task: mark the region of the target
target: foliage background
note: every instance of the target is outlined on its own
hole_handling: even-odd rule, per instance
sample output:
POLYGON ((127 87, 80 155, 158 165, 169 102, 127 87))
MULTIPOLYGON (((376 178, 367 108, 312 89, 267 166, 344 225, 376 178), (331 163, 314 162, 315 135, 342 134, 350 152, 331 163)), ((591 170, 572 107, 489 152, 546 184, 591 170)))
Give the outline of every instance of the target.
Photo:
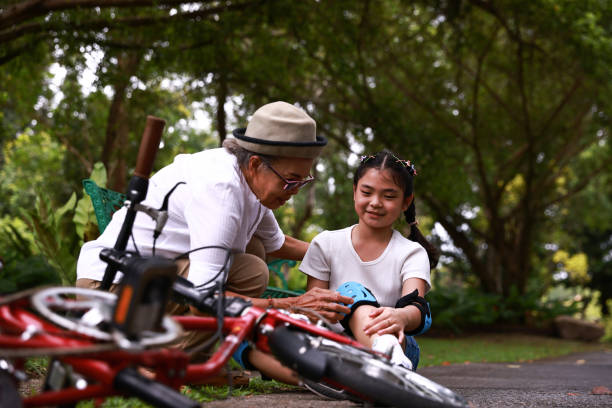
MULTIPOLYGON (((314 170, 318 181, 276 213, 285 231, 308 241, 321 230, 343 227, 356 221, 351 202, 352 174, 359 154, 386 148, 418 164, 417 207, 420 229, 442 248, 442 263, 433 273, 435 285, 430 297, 440 324, 469 326, 502 322, 533 323, 561 313, 577 313, 594 318, 609 315, 612 292, 612 201, 610 127, 612 62, 611 1, 504 0, 372 1, 220 1, 136 0, 109 2, 89 0, 67 3, 44 1, 9 1, 0 6, 0 192, 0 291, 9 292, 45 282, 71 284, 80 244, 96 235, 95 221, 79 182, 90 175, 113 190, 124 191, 147 114, 163 117, 168 123, 155 169, 170 163, 174 155, 218 146, 234 127, 243 126, 258 105, 282 99, 306 109, 317 121, 319 132, 331 142, 314 170)), ((303 279, 295 269, 290 274, 291 285, 303 285, 303 279)))

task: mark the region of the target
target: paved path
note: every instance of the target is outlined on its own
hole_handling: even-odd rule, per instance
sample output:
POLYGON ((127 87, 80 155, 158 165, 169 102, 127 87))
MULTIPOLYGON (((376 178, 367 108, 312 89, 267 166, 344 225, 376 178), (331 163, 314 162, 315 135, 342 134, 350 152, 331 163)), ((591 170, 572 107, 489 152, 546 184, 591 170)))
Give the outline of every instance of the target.
MULTIPOLYGON (((519 364, 504 364, 478 363, 422 368, 419 373, 454 390, 465 397, 473 408, 517 407, 564 407, 612 408, 612 395, 593 395, 592 391, 594 387, 602 386, 612 390, 612 350, 608 351, 575 354, 559 358, 542 360, 531 363, 519 364)), ((283 393, 232 398, 222 401, 217 401, 204 405, 208 407, 267 407, 271 408, 290 407, 310 408, 329 407, 356 407, 360 405, 344 401, 332 401, 324 400, 308 392, 293 391, 283 393)))
POLYGON ((465 397, 473 407, 576 407, 585 408, 612 407, 612 395, 592 395, 593 387, 603 386, 612 391, 612 350, 609 351, 575 354, 553 359, 540 360, 532 363, 520 364, 484 364, 454 365, 443 367, 429 367, 418 371, 423 375, 454 390, 465 397))

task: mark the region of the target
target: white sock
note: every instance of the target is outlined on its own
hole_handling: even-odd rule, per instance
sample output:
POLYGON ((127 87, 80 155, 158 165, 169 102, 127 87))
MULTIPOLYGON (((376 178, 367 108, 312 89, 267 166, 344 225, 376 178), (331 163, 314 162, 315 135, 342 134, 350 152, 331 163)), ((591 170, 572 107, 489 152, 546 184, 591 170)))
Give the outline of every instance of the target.
POLYGON ((400 365, 412 371, 413 366, 412 363, 404 353, 398 339, 393 335, 389 334, 385 334, 375 338, 372 343, 372 349, 388 356, 392 364, 400 365))

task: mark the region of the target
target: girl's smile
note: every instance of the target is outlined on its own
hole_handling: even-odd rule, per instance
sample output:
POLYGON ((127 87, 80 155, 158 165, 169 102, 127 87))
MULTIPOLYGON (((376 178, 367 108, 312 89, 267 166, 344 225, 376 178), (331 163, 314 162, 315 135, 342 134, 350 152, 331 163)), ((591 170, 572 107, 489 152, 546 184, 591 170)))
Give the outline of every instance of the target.
POLYGON ((411 197, 404 198, 404 191, 395 182, 390 171, 371 168, 365 172, 354 189, 355 210, 359 218, 359 223, 370 228, 379 229, 391 228, 393 224, 409 206, 411 197))

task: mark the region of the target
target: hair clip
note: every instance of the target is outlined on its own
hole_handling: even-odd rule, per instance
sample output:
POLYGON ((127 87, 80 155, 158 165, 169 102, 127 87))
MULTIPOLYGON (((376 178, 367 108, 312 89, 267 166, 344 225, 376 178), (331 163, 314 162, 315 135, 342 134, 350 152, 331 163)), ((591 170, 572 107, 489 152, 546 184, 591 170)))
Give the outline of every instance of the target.
POLYGON ((360 157, 360 161, 363 163, 366 162, 370 159, 374 159, 376 157, 372 155, 363 155, 360 157))
POLYGON ((408 169, 412 176, 416 176, 418 174, 414 165, 415 164, 411 164, 409 160, 408 162, 407 169, 408 169))
POLYGON ((405 167, 409 171, 410 175, 414 176, 418 175, 415 167, 414 164, 412 164, 410 160, 404 160, 400 159, 394 155, 392 155, 394 159, 405 167))

